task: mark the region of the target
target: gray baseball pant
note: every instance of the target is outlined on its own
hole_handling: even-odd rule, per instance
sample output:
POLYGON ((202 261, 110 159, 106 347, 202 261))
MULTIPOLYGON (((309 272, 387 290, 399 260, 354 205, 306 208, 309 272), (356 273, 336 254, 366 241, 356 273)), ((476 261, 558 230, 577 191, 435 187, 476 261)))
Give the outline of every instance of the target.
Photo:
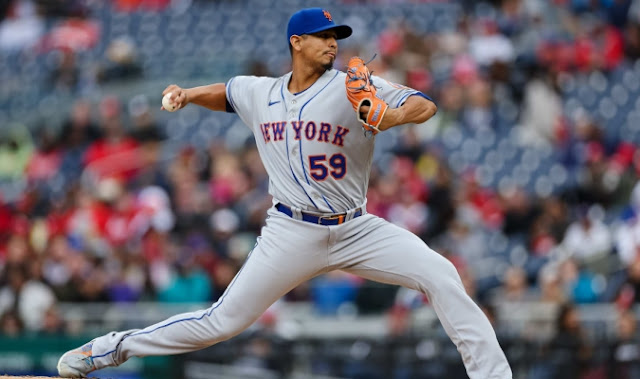
POLYGON ((431 249, 415 235, 376 216, 367 214, 336 226, 323 226, 293 219, 271 208, 262 235, 243 266, 222 296, 208 309, 177 315, 143 329, 109 333, 94 340, 92 352, 96 369, 119 365, 134 356, 169 355, 195 351, 228 339, 240 333, 252 324, 275 301, 303 282, 331 270, 340 269, 370 280, 403 286, 423 292, 427 295, 448 335, 455 344, 461 355, 470 379, 512 379, 511 370, 490 323, 482 311, 466 293, 455 267, 446 259, 431 249))

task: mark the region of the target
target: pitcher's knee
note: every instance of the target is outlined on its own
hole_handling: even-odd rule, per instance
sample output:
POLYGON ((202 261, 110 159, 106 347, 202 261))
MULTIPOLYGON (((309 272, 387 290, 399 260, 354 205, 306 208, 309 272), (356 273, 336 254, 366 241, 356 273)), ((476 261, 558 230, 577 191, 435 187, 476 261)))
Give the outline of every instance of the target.
POLYGON ((452 279, 456 281, 460 282, 460 276, 456 268, 452 262, 443 257, 438 260, 438 264, 433 268, 433 274, 437 277, 439 281, 445 281, 448 279, 452 279))
POLYGON ((425 288, 429 293, 433 294, 439 292, 446 292, 463 288, 462 281, 456 268, 449 260, 442 258, 437 261, 437 265, 430 265, 429 268, 424 271, 420 277, 421 286, 425 288))
POLYGON ((227 318, 222 322, 218 323, 219 326, 215 337, 217 342, 224 341, 232 338, 241 333, 245 330, 252 324, 253 320, 246 320, 240 317, 236 317, 234 318, 227 318))

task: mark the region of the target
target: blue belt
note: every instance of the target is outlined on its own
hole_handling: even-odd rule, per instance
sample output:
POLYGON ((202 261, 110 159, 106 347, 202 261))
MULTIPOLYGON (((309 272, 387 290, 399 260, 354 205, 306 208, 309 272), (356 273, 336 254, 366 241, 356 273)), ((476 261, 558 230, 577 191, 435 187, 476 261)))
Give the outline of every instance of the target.
MULTIPOLYGON (((347 213, 336 214, 327 216, 320 216, 312 214, 307 212, 301 211, 302 216, 302 220, 310 223, 329 226, 332 225, 338 225, 343 224, 346 220, 347 213)), ((293 218, 293 212, 291 208, 281 203, 274 205, 277 210, 286 215, 293 218)), ((355 210, 352 219, 360 216, 363 214, 362 207, 355 210)))

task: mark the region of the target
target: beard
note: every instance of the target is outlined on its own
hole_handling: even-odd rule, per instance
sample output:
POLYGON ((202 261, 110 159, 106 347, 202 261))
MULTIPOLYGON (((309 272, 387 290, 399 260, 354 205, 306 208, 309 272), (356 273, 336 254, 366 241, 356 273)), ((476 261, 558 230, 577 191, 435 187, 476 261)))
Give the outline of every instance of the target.
POLYGON ((322 65, 322 68, 326 71, 331 70, 333 67, 333 63, 334 65, 335 58, 333 58, 327 63, 322 65))

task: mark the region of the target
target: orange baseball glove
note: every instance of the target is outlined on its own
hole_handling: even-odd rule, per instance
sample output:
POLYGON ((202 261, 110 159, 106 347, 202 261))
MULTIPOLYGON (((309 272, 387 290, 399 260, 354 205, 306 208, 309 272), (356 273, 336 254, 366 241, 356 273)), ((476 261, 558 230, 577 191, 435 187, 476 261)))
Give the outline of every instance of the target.
POLYGON ((345 81, 347 96, 357 114, 358 119, 363 125, 364 129, 376 134, 380 131, 379 127, 389 105, 376 95, 376 87, 372 84, 371 75, 364 61, 358 57, 353 57, 348 61, 347 74, 345 81), (369 106, 369 110, 366 114, 360 109, 364 106, 369 106))

